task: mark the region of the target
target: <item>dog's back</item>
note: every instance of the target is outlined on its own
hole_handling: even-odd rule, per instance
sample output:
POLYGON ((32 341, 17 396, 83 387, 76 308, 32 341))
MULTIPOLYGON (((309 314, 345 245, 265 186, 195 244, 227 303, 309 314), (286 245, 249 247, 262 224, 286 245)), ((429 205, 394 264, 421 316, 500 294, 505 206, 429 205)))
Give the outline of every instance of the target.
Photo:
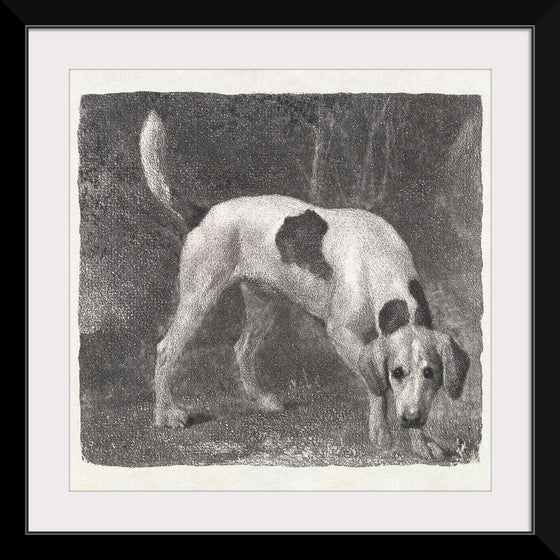
MULTIPOLYGON (((222 264, 227 261, 230 280, 248 279, 282 292, 316 316, 325 319, 329 312, 334 291, 348 291, 348 297, 371 302, 369 292, 374 284, 376 296, 389 299, 407 292, 406 283, 416 275, 411 255, 406 245, 391 225, 380 217, 364 210, 348 208, 322 208, 295 198, 279 195, 262 195, 235 198, 215 205, 206 212, 194 204, 183 209, 182 216, 191 229, 197 226, 188 236, 183 253, 183 262, 189 261, 195 251, 204 253, 206 259, 216 258, 219 252, 222 264), (204 238, 203 247, 199 248, 198 237, 204 238)), ((141 159, 149 188, 162 204, 169 209, 174 218, 180 215, 173 201, 164 166, 165 150, 165 129, 157 113, 151 112, 144 123, 140 140, 141 159)))

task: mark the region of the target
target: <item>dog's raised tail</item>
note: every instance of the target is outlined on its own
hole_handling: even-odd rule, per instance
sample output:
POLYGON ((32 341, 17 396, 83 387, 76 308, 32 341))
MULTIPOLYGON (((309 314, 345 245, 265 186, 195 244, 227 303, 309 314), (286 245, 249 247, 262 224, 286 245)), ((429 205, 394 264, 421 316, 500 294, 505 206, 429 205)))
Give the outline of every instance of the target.
POLYGON ((150 111, 144 122, 140 137, 140 150, 142 166, 149 188, 159 201, 169 210, 178 217, 180 217, 173 207, 171 199, 171 190, 164 173, 164 166, 165 146, 166 140, 164 127, 160 117, 155 111, 150 111))
POLYGON ((140 136, 140 152, 142 166, 147 183, 154 196, 171 212, 172 216, 190 228, 195 227, 203 218, 208 209, 186 201, 177 208, 179 202, 173 199, 170 185, 166 177, 165 168, 166 136, 163 122, 157 113, 151 110, 145 119, 140 136))

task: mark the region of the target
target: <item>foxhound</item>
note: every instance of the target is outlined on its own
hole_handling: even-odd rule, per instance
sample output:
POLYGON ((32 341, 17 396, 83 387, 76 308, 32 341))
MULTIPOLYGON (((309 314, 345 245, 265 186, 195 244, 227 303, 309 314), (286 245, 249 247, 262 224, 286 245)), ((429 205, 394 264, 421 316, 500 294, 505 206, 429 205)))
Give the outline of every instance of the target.
POLYGON ((180 214, 174 204, 164 165, 165 131, 161 118, 153 110, 145 119, 140 138, 141 161, 148 186, 174 219, 185 219, 192 228, 185 239, 180 258, 178 306, 170 327, 158 346, 154 381, 155 391, 154 422, 156 426, 185 427, 189 414, 173 402, 170 386, 182 350, 193 338, 204 317, 227 287, 235 283, 241 283, 248 320, 235 348, 242 383, 251 401, 263 410, 277 410, 283 407, 278 398, 259 389, 253 358, 259 345, 273 324, 276 307, 275 295, 282 294, 324 323, 327 334, 344 363, 363 383, 369 405, 368 426, 370 440, 380 451, 390 448, 394 440, 387 419, 387 394, 392 392, 398 427, 415 434, 414 447, 426 455, 437 456, 443 452, 434 442, 417 436, 427 419, 434 395, 442 385, 453 400, 461 395, 469 363, 468 356, 449 335, 434 330, 429 308, 408 247, 388 221, 368 211, 352 208, 326 209, 288 196, 272 195, 239 197, 214 205, 208 211, 192 204, 180 214))

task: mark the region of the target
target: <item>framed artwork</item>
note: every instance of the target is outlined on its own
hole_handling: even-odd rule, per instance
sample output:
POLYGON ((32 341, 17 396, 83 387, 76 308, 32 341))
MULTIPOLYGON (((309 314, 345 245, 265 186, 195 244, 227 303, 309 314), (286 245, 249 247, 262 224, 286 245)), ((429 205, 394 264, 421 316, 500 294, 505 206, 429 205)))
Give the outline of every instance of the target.
POLYGON ((532 26, 506 28, 28 28, 29 284, 29 453, 29 532, 532 532, 532 323, 530 302, 532 167, 532 26), (390 513, 417 508, 430 514, 398 518, 390 513), (511 301, 523 299, 512 322, 511 301), (187 512, 175 514, 187 498, 187 512))

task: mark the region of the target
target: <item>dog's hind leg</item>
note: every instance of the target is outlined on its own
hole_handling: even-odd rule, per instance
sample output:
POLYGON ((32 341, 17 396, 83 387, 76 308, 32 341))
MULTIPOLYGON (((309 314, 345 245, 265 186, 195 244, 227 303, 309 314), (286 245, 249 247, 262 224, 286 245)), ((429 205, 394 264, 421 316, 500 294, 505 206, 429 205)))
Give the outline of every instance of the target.
POLYGON ((235 244, 228 241, 227 235, 217 235, 215 231, 207 231, 202 224, 188 235, 182 252, 179 279, 180 290, 178 307, 171 325, 162 341, 158 344, 154 383, 156 400, 154 414, 155 426, 184 427, 187 422, 188 413, 173 403, 171 392, 171 382, 176 373, 179 360, 186 344, 193 338, 205 315, 214 305, 231 280, 236 264, 235 244))
POLYGON ((180 303, 172 323, 165 336, 157 346, 157 355, 154 382, 155 394, 154 424, 158 426, 181 427, 186 426, 188 413, 174 404, 171 393, 171 383, 177 372, 177 366, 186 342, 194 336, 198 324, 194 301, 190 298, 180 303))
POLYGON ((245 310, 246 314, 242 333, 234 347, 238 365, 241 381, 246 392, 251 401, 261 410, 271 411, 282 410, 282 405, 279 399, 270 393, 263 393, 259 388, 257 378, 257 353, 260 345, 273 326, 278 314, 278 303, 272 298, 268 298, 257 293, 253 288, 242 282, 241 287, 245 304, 245 310))

